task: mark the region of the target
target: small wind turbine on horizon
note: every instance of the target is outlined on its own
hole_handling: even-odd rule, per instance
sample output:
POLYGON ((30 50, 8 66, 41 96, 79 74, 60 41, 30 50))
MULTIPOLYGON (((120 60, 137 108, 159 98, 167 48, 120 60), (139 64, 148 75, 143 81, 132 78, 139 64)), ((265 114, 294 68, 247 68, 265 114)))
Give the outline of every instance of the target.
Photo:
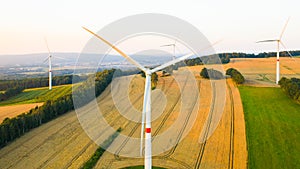
MULTIPOLYGON (((44 60, 43 64, 44 63, 48 61, 49 69, 48 68, 49 76, 49 90, 52 90, 52 55, 50 51, 50 49, 48 45, 47 39, 45 37, 45 41, 48 52, 48 57, 44 60)), ((61 57, 55 56, 55 58, 63 59, 64 60, 68 60, 66 59, 61 57)))
MULTIPOLYGON (((273 42, 277 42, 277 55, 276 70, 276 83, 277 85, 280 79, 280 64, 279 60, 280 50, 280 45, 281 45, 285 48, 286 48, 282 41, 282 38, 287 26, 290 19, 290 17, 289 17, 285 24, 281 33, 278 39, 274 39, 268 40, 257 41, 256 43, 264 43, 273 42)), ((287 51, 290 56, 292 57, 292 56, 289 51, 287 51)))
POLYGON ((47 47, 48 53, 48 57, 44 60, 44 64, 47 60, 49 65, 49 71, 48 69, 49 75, 49 90, 52 90, 52 63, 51 59, 52 57, 48 44, 47 40, 45 37, 45 42, 47 47))
POLYGON ((144 165, 146 169, 151 169, 152 167, 152 154, 151 123, 151 77, 152 73, 154 73, 163 69, 167 67, 182 61, 194 55, 193 53, 188 54, 178 58, 172 60, 166 63, 156 67, 152 69, 144 67, 129 56, 127 55, 115 46, 106 40, 95 33, 84 27, 82 28, 84 29, 108 45, 116 51, 122 56, 145 73, 146 76, 144 93, 143 108, 142 114, 141 129, 141 140, 140 155, 142 156, 143 141, 144 137, 144 131, 145 133, 145 150, 144 165), (146 124, 146 129, 145 127, 146 124))
MULTIPOLYGON (((176 41, 177 43, 176 38, 174 42, 175 43, 169 44, 168 44, 160 46, 161 47, 173 47, 173 60, 176 59, 176 53, 175 55, 176 49, 176 41)), ((173 69, 177 70, 177 68, 174 63, 173 68, 173 69)))
POLYGON ((161 47, 167 47, 172 46, 173 48, 173 59, 176 59, 175 51, 176 45, 176 41, 175 39, 174 43, 170 44, 168 44, 160 46, 161 47))

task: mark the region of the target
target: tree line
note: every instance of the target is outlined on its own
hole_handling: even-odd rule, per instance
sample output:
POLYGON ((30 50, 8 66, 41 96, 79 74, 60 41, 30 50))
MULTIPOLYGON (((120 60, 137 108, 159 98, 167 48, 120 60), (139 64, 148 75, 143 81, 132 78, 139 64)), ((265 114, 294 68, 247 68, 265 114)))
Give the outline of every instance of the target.
MULTIPOLYGON (((204 56, 200 58, 199 57, 190 59, 184 60, 184 64, 188 66, 190 66, 203 65, 203 61, 205 61, 206 64, 212 64, 217 63, 220 61, 218 60, 214 60, 217 58, 213 55, 209 55, 211 56, 204 56)), ((219 57, 222 64, 225 64, 230 62, 230 57, 228 55, 218 54, 217 54, 219 57)))
POLYGON ((285 77, 283 77, 279 82, 280 87, 284 90, 285 94, 286 92, 288 96, 300 103, 300 79, 298 78, 293 78, 289 79, 285 77))
POLYGON ((245 82, 245 79, 241 73, 237 70, 233 68, 230 68, 226 70, 226 75, 232 76, 231 77, 233 80, 234 81, 238 84, 241 84, 245 82))
MULTIPOLYGON (((40 78, 31 78, 25 79, 7 80, 0 80, 0 91, 6 90, 10 88, 16 87, 20 87, 24 89, 32 88, 45 87, 49 85, 49 80, 47 77, 44 77, 40 78)), ((52 84, 53 86, 60 85, 68 84, 72 84, 72 80, 73 80, 77 82, 87 79, 85 77, 81 77, 77 75, 67 75, 63 76, 54 76, 52 80, 52 84)))
POLYGON ((6 145, 10 142, 21 136, 32 129, 37 127, 53 119, 74 109, 74 105, 72 97, 82 97, 83 102, 75 106, 82 106, 88 103, 92 99, 89 97, 85 98, 85 97, 89 91, 87 90, 95 90, 95 96, 99 96, 111 82, 113 77, 114 69, 110 70, 105 70, 101 72, 97 72, 95 75, 91 76, 85 81, 76 88, 73 94, 69 94, 61 97, 55 100, 50 101, 46 101, 44 105, 35 108, 26 113, 23 113, 13 118, 6 118, 0 125, 0 147, 4 147, 6 145), (91 89, 90 83, 94 80, 95 88, 91 89), (75 96, 73 95, 75 92, 75 96))
POLYGON ((6 92, 0 93, 0 101, 3 101, 9 99, 9 98, 14 96, 20 93, 23 93, 21 92, 25 89, 19 86, 17 86, 15 87, 9 88, 4 91, 6 92))
MULTIPOLYGON (((228 58, 264 58, 273 57, 277 55, 277 52, 266 52, 255 54, 250 54, 244 53, 234 52, 232 53, 222 53, 218 54, 220 58, 225 58, 223 57, 228 58)), ((288 51, 290 52, 292 56, 300 56, 300 50, 296 50, 298 51, 288 51)), ((280 53, 280 57, 289 57, 289 55, 287 51, 281 51, 280 53)))
MULTIPOLYGON (((220 53, 215 55, 218 55, 220 59, 222 64, 225 64, 230 62, 230 58, 264 58, 273 57, 277 55, 277 52, 266 52, 255 54, 252 53, 252 54, 237 52, 232 52, 234 53, 220 53)), ((217 63, 215 60, 211 61, 208 59, 215 58, 217 57, 211 57, 214 55, 209 55, 211 56, 204 56, 200 58, 199 57, 190 59, 186 59, 184 62, 184 64, 188 66, 203 65, 203 60, 205 60, 205 63, 209 64, 210 63, 217 63)), ((296 50, 298 51, 289 51, 292 56, 300 56, 300 50, 296 50)), ((281 51, 280 54, 281 57, 289 57, 289 55, 287 51, 281 51)))

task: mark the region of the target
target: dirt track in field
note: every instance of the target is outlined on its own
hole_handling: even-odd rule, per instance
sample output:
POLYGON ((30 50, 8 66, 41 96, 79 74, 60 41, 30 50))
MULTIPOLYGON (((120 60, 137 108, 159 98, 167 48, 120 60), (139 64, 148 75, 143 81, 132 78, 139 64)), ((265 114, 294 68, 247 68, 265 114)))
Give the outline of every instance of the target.
POLYGON ((29 110, 36 107, 36 106, 40 106, 44 104, 42 103, 33 103, 31 104, 14 105, 4 106, 0 106, 0 124, 6 117, 10 117, 11 118, 16 116, 20 114, 28 112, 29 110))
MULTIPOLYGON (((200 98, 190 97, 183 98, 189 103, 182 116, 183 120, 174 127, 176 120, 181 114, 179 113, 182 107, 181 102, 181 91, 188 92, 192 95, 193 88, 189 84, 185 82, 185 78, 174 80, 171 76, 159 78, 157 89, 153 91, 153 105, 160 103, 158 107, 153 107, 153 118, 158 118, 152 122, 152 135, 157 136, 163 134, 170 128, 177 129, 170 134, 175 135, 174 140, 177 144, 164 152, 153 157, 153 165, 169 168, 246 168, 246 164, 247 156, 245 130, 243 112, 238 90, 229 79, 228 86, 222 86, 219 81, 210 81, 201 79, 198 75, 196 77, 197 89, 200 93, 200 98), (219 124, 216 121, 217 117, 215 112, 219 110, 219 106, 225 99, 220 96, 221 91, 226 91, 226 99, 224 112, 219 124), (200 109, 195 109, 199 103, 200 109), (190 132, 185 131, 190 127, 190 132), (155 112, 161 112, 161 114, 155 114, 155 112), (195 124, 192 120, 196 120, 195 124)), ((79 168, 84 162, 90 158, 98 146, 90 139, 80 126, 75 112, 70 112, 40 127, 33 130, 2 149, 0 151, 0 168, 79 168)), ((119 92, 115 93, 107 89, 97 100, 103 116, 112 127, 116 129, 122 127, 122 135, 138 138, 140 137, 140 124, 130 121, 123 116, 119 114, 119 110, 127 112, 142 110, 143 92, 143 79, 137 76, 129 86, 129 97, 124 97, 120 98, 119 109, 115 108, 112 95, 118 96, 119 92), (126 99, 130 100, 133 108, 127 104, 126 99)), ((98 162, 96 168, 118 168, 135 165, 143 165, 143 158, 129 158, 124 155, 139 150, 139 144, 125 137, 123 138, 117 138, 113 144, 115 154, 106 152, 98 162)), ((92 119, 91 124, 98 123, 95 118, 91 118, 89 112, 95 111, 95 107, 90 106, 83 108, 83 114, 78 115, 84 119, 92 119)), ((100 137, 107 138, 111 133, 103 127, 98 130, 96 138, 100 137)), ((167 144, 172 141, 161 142, 160 138, 158 137, 153 139, 153 145, 154 149, 160 144, 167 144)), ((120 92, 124 81, 121 80, 114 87, 120 92)), ((140 115, 137 115, 137 119, 140 119, 140 115)), ((88 127, 89 130, 94 127, 88 127)))

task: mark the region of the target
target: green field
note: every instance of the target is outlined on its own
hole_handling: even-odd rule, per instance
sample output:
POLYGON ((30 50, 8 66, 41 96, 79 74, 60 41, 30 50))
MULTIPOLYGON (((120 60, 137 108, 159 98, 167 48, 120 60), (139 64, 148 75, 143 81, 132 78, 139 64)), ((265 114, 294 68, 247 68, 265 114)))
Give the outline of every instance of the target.
POLYGON ((35 103, 44 102, 48 100, 54 100, 64 95, 72 93, 72 85, 62 85, 60 86, 54 86, 51 91, 46 87, 39 88, 29 89, 24 90, 22 93, 15 96, 5 101, 0 102, 0 106, 13 105, 18 104, 35 103))
POLYGON ((243 104, 245 116, 248 153, 248 164, 250 169, 265 169, 269 168, 276 169, 293 169, 300 168, 300 114, 300 105, 295 102, 291 99, 279 88, 263 88, 240 86, 239 88, 243 104))

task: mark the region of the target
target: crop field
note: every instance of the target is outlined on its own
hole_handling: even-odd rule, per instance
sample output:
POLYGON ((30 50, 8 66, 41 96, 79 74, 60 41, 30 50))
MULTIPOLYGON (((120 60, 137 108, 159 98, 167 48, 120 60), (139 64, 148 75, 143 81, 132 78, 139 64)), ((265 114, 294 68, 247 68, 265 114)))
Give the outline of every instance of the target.
POLYGON ((22 113, 29 111, 31 109, 37 107, 35 106, 40 106, 44 103, 33 103, 29 104, 14 105, 4 106, 0 106, 0 123, 7 117, 14 117, 22 113))
MULTIPOLYGON (((255 59, 237 58, 233 58, 229 64, 224 65, 226 69, 232 67, 237 69, 242 73, 246 80, 246 85, 259 86, 277 86, 273 84, 275 84, 276 62, 276 58, 271 57, 273 58, 259 58, 255 59)), ((292 77, 296 77, 300 78, 300 58, 293 58, 284 57, 280 58, 280 74, 282 78, 284 76, 289 78, 292 77)))
MULTIPOLYGON (((223 65, 224 69, 224 71, 229 68, 234 68, 241 72, 245 78, 245 85, 255 86, 262 87, 277 87, 279 86, 275 84, 276 64, 276 58, 273 57, 269 58, 231 58, 231 59, 230 63, 226 64, 223 65)), ((300 78, 300 58, 292 58, 282 57, 284 58, 280 58, 280 77, 289 77, 287 78, 295 77, 300 78)), ((199 66, 195 66, 191 67, 191 69, 198 72, 200 70, 205 66, 201 65, 199 66)))
POLYGON ((44 102, 48 100, 54 100, 64 95, 72 93, 72 85, 62 85, 60 86, 54 86, 51 91, 46 87, 39 88, 29 89, 24 90, 22 93, 15 96, 5 101, 0 102, 0 106, 15 105, 20 104, 39 103, 44 102))
MULTIPOLYGON (((219 103, 225 100, 218 95, 223 88, 217 80, 212 82, 202 79, 197 75, 198 90, 200 91, 200 100, 193 98, 186 98, 191 104, 185 109, 190 111, 187 111, 181 117, 185 120, 174 127, 178 132, 174 132, 178 144, 161 154, 156 154, 153 158, 153 165, 158 167, 169 168, 206 168, 210 167, 219 168, 246 168, 247 160, 246 139, 242 106, 238 90, 229 79, 227 83, 226 92, 226 101, 223 115, 219 124, 214 122, 217 117, 214 115, 218 108, 219 103), (199 110, 194 108, 198 103, 202 106, 199 110), (185 132, 187 127, 191 128, 191 132, 185 132), (193 123, 193 119, 197 120, 193 123)), ((20 168, 25 166, 29 168, 78 168, 86 161, 90 158, 98 146, 88 137, 81 127, 77 119, 75 112, 70 112, 60 117, 33 130, 0 150, 0 168, 20 168)), ((133 166, 143 165, 143 158, 129 158, 124 156, 134 145, 134 150, 138 150, 140 147, 125 138, 130 137, 140 137, 140 123, 133 122, 120 115, 119 110, 114 105, 112 98, 113 94, 109 86, 97 99, 100 110, 103 110, 103 115, 109 124, 114 128, 121 127, 125 139, 117 137, 111 147, 116 147, 114 155, 106 151, 98 162, 95 168, 121 168, 133 166)), ((160 135, 169 129, 175 122, 179 115, 179 110, 181 109, 180 92, 178 84, 171 76, 159 78, 157 89, 153 91, 153 105, 162 102, 166 99, 168 103, 163 107, 154 107, 153 118, 158 118, 153 123, 153 136, 160 135), (154 114, 161 111, 163 114, 154 114)), ((124 111, 129 112, 136 110, 141 110, 143 95, 143 79, 139 76, 135 76, 129 86, 129 99, 134 107, 121 102, 119 106, 128 106, 124 111)), ((87 119, 92 119, 91 124, 98 122, 88 116, 96 109, 91 105, 86 105, 89 106, 82 109, 86 112, 80 115, 87 119)), ((99 131, 103 137, 111 135, 105 128, 100 128, 99 131)), ((188 92, 192 92, 191 87, 184 84, 181 90, 188 92)), ((120 92, 123 83, 122 79, 115 86, 120 92)), ((154 146, 158 144, 159 138, 154 138, 153 143, 154 146)), ((185 84, 184 78, 180 80, 185 84)), ((140 115, 136 115, 140 120, 140 115)))
POLYGON ((300 168, 300 161, 299 163, 300 155, 300 125, 299 121, 300 117, 300 105, 293 101, 279 88, 263 88, 240 86, 239 88, 243 102, 245 114, 247 136, 247 140, 249 155, 249 168, 258 169, 279 168, 283 169, 300 168))
MULTIPOLYGON (((213 124, 216 117, 215 112, 218 108, 219 102, 225 101, 218 95, 218 91, 224 89, 219 86, 218 81, 214 81, 212 86, 209 80, 198 79, 200 84, 199 88, 200 92, 200 100, 201 110, 190 112, 186 115, 187 124, 192 124, 191 130, 176 146, 165 152, 154 156, 152 165, 167 168, 246 168, 247 155, 244 122, 242 106, 237 88, 233 85, 232 81, 228 81, 228 87, 226 91, 226 101, 224 113, 221 119, 220 124, 215 126, 216 130, 213 133, 213 124), (200 143, 199 139, 206 139, 208 140, 200 143), (193 118, 196 118, 195 124, 191 123, 193 118), (206 134, 201 133, 203 128, 206 134), (214 95, 212 91, 216 93, 214 95)), ((125 154, 134 149, 139 148, 136 143, 125 140, 115 140, 114 145, 118 147, 117 151, 113 154, 108 152, 104 153, 103 157, 99 160, 96 168, 122 168, 130 166, 143 165, 143 159, 139 158, 130 158, 121 156, 122 152, 125 154)), ((153 136, 159 135, 172 126, 175 119, 178 118, 178 113, 180 106, 177 101, 172 101, 158 120, 153 122, 153 136)), ((164 78, 164 83, 172 85, 167 87, 165 92, 169 100, 174 100, 175 96, 179 94, 177 90, 174 90, 177 86, 170 78, 164 78), (170 88, 174 89, 172 90, 166 90, 170 88)), ((123 133, 132 137, 139 137, 140 129, 138 123, 130 122, 124 129, 123 133)), ((183 123, 176 127, 180 131, 185 130, 188 126, 183 123)), ((126 118, 119 122, 126 125, 126 118)), ((177 138, 181 137, 180 132, 176 132, 177 138)), ((190 98, 190 102, 194 102, 194 98, 190 98)), ((156 144, 154 138, 153 143, 153 148, 156 144)), ((161 141, 159 144, 163 144, 161 141)))

